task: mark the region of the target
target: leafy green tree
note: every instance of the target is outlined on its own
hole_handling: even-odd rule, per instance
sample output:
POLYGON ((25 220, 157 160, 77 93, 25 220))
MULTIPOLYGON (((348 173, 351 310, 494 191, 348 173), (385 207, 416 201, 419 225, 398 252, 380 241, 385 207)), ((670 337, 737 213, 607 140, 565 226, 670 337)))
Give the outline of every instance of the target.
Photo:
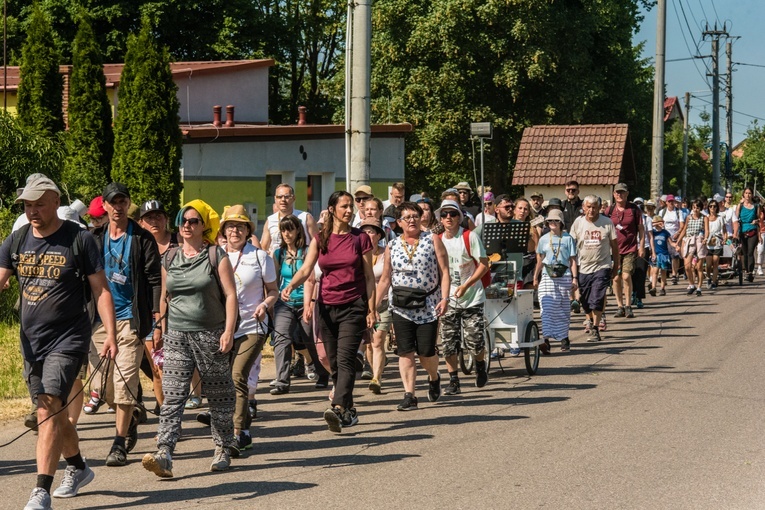
POLYGON ((170 57, 166 48, 160 48, 154 38, 151 24, 146 18, 138 35, 131 35, 128 40, 128 49, 118 91, 118 108, 115 124, 115 151, 112 170, 112 179, 124 183, 130 191, 132 200, 137 203, 152 199, 160 199, 171 212, 179 209, 181 187, 180 164, 182 149, 182 139, 179 127, 179 103, 176 95, 177 87, 173 81, 169 65, 170 57))
POLYGON ((73 45, 73 66, 70 82, 68 110, 69 128, 69 135, 67 139, 68 155, 62 178, 63 190, 72 196, 86 200, 98 195, 109 180, 114 149, 114 136, 112 128, 112 109, 107 95, 102 56, 89 23, 84 17, 80 22, 79 29, 73 45))
MULTIPOLYGON (((696 129, 689 130, 687 179, 686 193, 688 197, 695 198, 701 195, 711 197, 711 179, 712 175, 710 161, 704 159, 706 155, 704 146, 708 141, 704 138, 706 131, 703 126, 696 129)), ((683 158, 684 128, 682 122, 676 121, 669 126, 665 132, 663 186, 664 192, 674 194, 683 189, 683 158)))
POLYGON ((44 134, 51 135, 64 130, 64 124, 62 100, 63 94, 63 78, 59 71, 60 58, 53 39, 52 29, 44 13, 39 6, 35 6, 32 11, 27 38, 22 50, 22 61, 20 69, 21 81, 18 90, 18 113, 22 124, 44 134))
POLYGON ((755 177, 757 180, 757 186, 759 193, 764 194, 761 190, 765 187, 765 129, 754 121, 748 130, 746 138, 742 146, 743 150, 742 156, 734 159, 733 170, 738 192, 745 184, 753 185, 755 177))
POLYGON ((628 122, 633 130, 633 144, 650 139, 651 73, 630 40, 639 23, 637 0, 606 0, 599 2, 541 2, 534 0, 507 2, 496 0, 378 0, 373 11, 373 122, 412 122, 414 131, 407 141, 407 182, 414 190, 441 191, 445 186, 472 176, 469 122, 493 121, 494 138, 486 145, 485 162, 487 182, 502 192, 509 188, 516 151, 524 128, 531 125, 628 122))
POLYGON ((23 186, 28 175, 38 172, 43 173, 55 180, 59 178, 65 155, 65 148, 60 136, 50 138, 30 128, 22 126, 19 118, 0 110, 0 209, 7 209, 14 203, 16 196, 16 189, 23 186))

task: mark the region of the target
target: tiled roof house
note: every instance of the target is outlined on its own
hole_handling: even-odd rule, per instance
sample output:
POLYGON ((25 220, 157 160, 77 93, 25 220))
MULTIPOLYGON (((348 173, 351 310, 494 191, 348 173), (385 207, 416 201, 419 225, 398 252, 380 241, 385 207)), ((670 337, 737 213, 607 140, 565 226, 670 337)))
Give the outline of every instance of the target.
MULTIPOLYGON (((513 185, 523 185, 527 196, 533 191, 542 193, 546 189, 551 190, 544 197, 556 196, 563 198, 563 187, 568 180, 577 180, 583 192, 579 196, 596 191, 601 195, 618 182, 635 183, 636 179, 634 160, 628 124, 605 124, 600 125, 574 125, 532 126, 524 130, 513 174, 513 185)), ((604 198, 611 197, 609 192, 604 198)))

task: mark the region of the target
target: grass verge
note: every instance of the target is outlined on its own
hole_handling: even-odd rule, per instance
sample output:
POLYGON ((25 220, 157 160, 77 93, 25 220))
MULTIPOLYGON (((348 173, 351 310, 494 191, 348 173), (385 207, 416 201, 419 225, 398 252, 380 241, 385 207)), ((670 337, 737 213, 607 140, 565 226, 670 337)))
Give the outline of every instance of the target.
POLYGON ((30 406, 26 385, 22 376, 23 365, 19 342, 19 324, 10 325, 6 324, 0 324, 0 359, 4 361, 0 365, 0 422, 16 419, 29 412, 30 406))

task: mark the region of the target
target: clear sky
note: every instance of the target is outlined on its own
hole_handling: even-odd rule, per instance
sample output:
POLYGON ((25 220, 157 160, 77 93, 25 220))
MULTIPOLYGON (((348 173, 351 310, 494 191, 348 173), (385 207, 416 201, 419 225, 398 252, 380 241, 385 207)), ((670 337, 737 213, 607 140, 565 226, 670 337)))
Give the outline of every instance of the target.
MULTIPOLYGON (((728 34, 739 39, 730 39, 733 44, 733 141, 734 145, 745 138, 747 129, 756 116, 760 125, 765 125, 765 0, 667 0, 666 47, 665 88, 668 96, 678 96, 683 103, 686 91, 692 93, 690 121, 692 125, 701 123, 698 114, 705 109, 711 114, 712 106, 711 78, 712 58, 672 61, 676 59, 687 59, 694 55, 711 56, 711 38, 704 39, 702 33, 708 23, 711 31, 716 21, 719 30, 725 22, 728 34)), ((656 51, 656 6, 647 12, 643 12, 645 17, 640 29, 634 38, 635 42, 645 41, 644 56, 654 60, 656 51)), ((721 72, 720 115, 720 137, 723 142, 726 138, 724 78, 727 71, 727 59, 725 53, 725 40, 721 38, 719 63, 721 72)))

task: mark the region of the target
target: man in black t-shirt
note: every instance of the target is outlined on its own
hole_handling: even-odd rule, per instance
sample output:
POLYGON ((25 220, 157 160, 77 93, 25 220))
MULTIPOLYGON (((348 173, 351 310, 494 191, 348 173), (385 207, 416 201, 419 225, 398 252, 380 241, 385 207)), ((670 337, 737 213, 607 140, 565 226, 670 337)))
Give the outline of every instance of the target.
POLYGON ((80 453, 77 431, 62 409, 89 350, 91 330, 85 285, 89 286, 100 314, 110 332, 101 352, 102 357, 114 358, 117 352, 113 303, 104 273, 100 255, 92 236, 73 223, 59 219, 56 213, 60 203, 60 191, 53 181, 39 173, 29 177, 16 202, 23 202, 30 227, 18 231, 7 238, 0 247, 0 288, 4 287, 9 278, 15 272, 20 285, 21 343, 25 366, 25 376, 30 395, 37 400, 38 431, 37 460, 37 483, 26 508, 50 508, 50 490, 59 459, 63 455, 67 463, 61 486, 53 493, 54 497, 71 498, 95 476, 80 453), (15 253, 11 253, 16 236, 24 235, 15 253), (80 248, 77 261, 74 256, 75 242, 80 248))

